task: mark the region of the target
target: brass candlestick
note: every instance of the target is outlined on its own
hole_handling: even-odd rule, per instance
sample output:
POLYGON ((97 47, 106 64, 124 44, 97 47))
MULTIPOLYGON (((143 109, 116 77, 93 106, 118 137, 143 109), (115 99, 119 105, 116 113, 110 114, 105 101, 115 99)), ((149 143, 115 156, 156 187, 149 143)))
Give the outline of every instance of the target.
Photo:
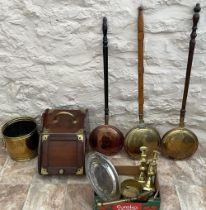
POLYGON ((160 153, 158 152, 160 151, 154 150, 153 153, 153 160, 152 158, 153 166, 154 164, 156 168, 157 165, 157 160, 160 153))
POLYGON ((153 150, 153 158, 149 165, 147 173, 147 179, 145 184, 143 188, 144 191, 155 191, 154 177, 155 177, 157 165, 157 161, 159 153, 159 152, 155 150, 154 152, 153 150))
POLYGON ((140 167, 139 166, 140 173, 138 178, 138 182, 142 184, 144 184, 146 181, 146 176, 147 164, 147 160, 146 160, 148 148, 145 146, 141 146, 143 147, 140 147, 141 152, 141 156, 140 167))
POLYGON ((122 182, 121 185, 121 193, 124 198, 130 198, 135 197, 141 193, 142 191, 142 184, 144 184, 146 179, 147 161, 146 159, 147 155, 147 147, 143 146, 140 148, 141 152, 141 164, 139 169, 140 171, 139 177, 134 179, 128 179, 122 182))

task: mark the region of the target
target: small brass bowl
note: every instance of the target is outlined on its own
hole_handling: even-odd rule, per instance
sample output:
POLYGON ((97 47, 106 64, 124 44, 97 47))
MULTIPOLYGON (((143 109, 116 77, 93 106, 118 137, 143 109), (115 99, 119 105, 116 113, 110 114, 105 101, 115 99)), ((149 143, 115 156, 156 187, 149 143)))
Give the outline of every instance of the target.
POLYGON ((137 180, 133 179, 128 179, 124 181, 121 184, 121 194, 123 198, 133 198, 138 196, 142 191, 142 186, 137 180))
POLYGON ((37 125, 34 119, 29 117, 20 117, 13 119, 4 124, 2 128, 3 141, 5 145, 7 151, 11 158, 16 161, 24 161, 29 160, 33 158, 37 155, 37 150, 39 138, 39 135, 37 131, 37 125))

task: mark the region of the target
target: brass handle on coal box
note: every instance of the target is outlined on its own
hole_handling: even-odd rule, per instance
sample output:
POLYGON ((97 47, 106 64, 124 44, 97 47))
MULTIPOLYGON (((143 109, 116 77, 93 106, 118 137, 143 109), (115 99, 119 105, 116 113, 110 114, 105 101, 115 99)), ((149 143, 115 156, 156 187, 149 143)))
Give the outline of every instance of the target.
POLYGON ((56 115, 54 118, 54 121, 58 121, 58 117, 62 115, 66 115, 70 118, 72 119, 72 123, 75 124, 77 123, 77 120, 76 120, 74 115, 72 113, 64 111, 62 111, 57 114, 56 115))

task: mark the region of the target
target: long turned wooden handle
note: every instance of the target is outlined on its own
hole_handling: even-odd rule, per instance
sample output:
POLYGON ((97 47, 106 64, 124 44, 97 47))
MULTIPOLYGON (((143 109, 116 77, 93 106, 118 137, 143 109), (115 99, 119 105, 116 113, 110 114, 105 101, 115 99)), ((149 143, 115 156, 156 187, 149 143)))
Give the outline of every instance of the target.
POLYGON ((192 32, 190 36, 191 37, 189 45, 189 49, 188 60, 187 64, 186 75, 184 89, 182 104, 182 106, 180 112, 180 120, 179 125, 180 127, 184 127, 184 121, 186 109, 186 104, 188 92, 190 80, 191 71, 193 59, 195 45, 196 43, 195 39, 197 35, 196 33, 198 21, 199 21, 199 13, 201 9, 199 3, 197 3, 194 9, 193 22, 192 32))
POLYGON ((108 96, 108 48, 107 31, 107 19, 105 16, 103 19, 102 29, 103 35, 103 56, 104 72, 104 90, 105 106, 105 123, 107 126, 109 119, 109 113, 108 96))
POLYGON ((144 8, 140 7, 138 9, 138 92, 139 110, 139 121, 140 123, 144 123, 144 119, 143 121, 144 115, 143 117, 144 113, 143 107, 144 105, 144 91, 143 93, 144 87, 144 76, 143 78, 144 70, 144 49, 144 28, 143 13, 143 9, 144 8))

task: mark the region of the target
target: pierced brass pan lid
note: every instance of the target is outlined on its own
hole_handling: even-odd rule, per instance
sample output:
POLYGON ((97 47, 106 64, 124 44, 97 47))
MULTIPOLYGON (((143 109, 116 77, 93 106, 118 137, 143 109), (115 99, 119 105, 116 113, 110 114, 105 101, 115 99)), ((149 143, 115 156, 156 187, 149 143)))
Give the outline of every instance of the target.
POLYGON ((120 193, 119 178, 116 170, 112 164, 106 157, 101 154, 97 152, 91 152, 93 153, 88 153, 86 156, 85 165, 87 178, 88 178, 91 185, 96 194, 103 200, 106 201, 110 201, 115 200, 120 198, 120 193))

